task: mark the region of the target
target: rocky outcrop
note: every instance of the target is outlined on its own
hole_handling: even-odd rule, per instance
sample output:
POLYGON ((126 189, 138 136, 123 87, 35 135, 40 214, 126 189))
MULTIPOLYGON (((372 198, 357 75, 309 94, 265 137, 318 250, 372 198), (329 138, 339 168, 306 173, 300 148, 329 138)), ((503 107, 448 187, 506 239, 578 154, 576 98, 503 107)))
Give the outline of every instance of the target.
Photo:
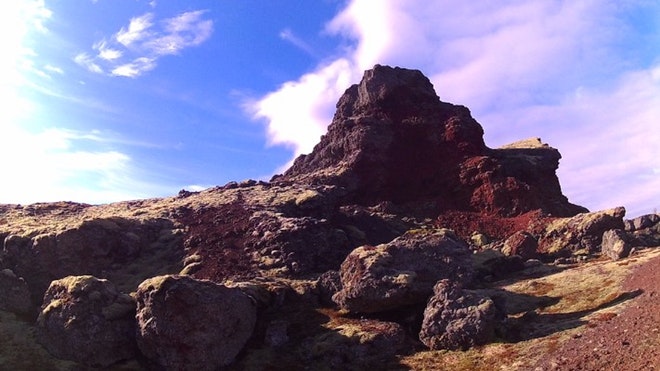
POLYGON ((502 315, 491 299, 475 292, 461 289, 460 285, 448 280, 441 280, 434 286, 434 294, 429 301, 424 313, 424 317, 419 337, 422 342, 431 349, 465 349, 477 345, 485 344, 492 339, 496 326, 499 322, 502 315))
POLYGON ((306 340, 301 348, 302 357, 305 361, 306 366, 310 369, 331 369, 338 370, 383 368, 383 360, 393 356, 399 351, 405 347, 406 338, 405 331, 402 326, 396 323, 369 319, 362 319, 358 320, 348 320, 343 324, 330 331, 306 340))
POLYGON ((342 289, 332 297, 341 308, 354 312, 368 313, 385 311, 423 302, 431 295, 434 284, 441 279, 449 279, 462 283, 468 282, 471 278, 472 270, 470 252, 464 242, 460 241, 449 230, 419 230, 408 232, 402 236, 386 244, 375 246, 362 246, 351 252, 341 266, 340 273, 342 289))
POLYGON ((30 296, 30 292, 27 284, 24 279, 15 275, 14 272, 9 269, 0 270, 0 309, 19 314, 28 314, 32 310, 32 306, 30 296))
POLYGON ((348 194, 342 202, 370 205, 385 201, 391 201, 397 204, 431 205, 431 212, 436 214, 445 210, 473 210, 508 215, 539 209, 558 216, 570 216, 587 209, 570 204, 561 192, 555 172, 560 156, 558 151, 536 140, 520 142, 494 151, 484 144, 482 127, 472 118, 468 109, 440 101, 428 79, 420 71, 376 65, 372 70, 366 71, 361 82, 350 87, 339 100, 334 118, 320 142, 309 155, 301 155, 284 174, 273 178, 273 182, 288 182, 300 184, 332 184, 347 190, 348 194))
POLYGON ((647 214, 633 219, 625 221, 625 230, 631 235, 630 243, 639 247, 651 247, 660 246, 660 214, 647 214))
POLYGON ((209 281, 197 280, 187 276, 174 276, 169 275, 151 278, 145 281, 137 288, 137 312, 136 317, 138 326, 137 337, 138 346, 143 354, 161 367, 170 370, 214 370, 232 363, 252 334, 256 320, 256 304, 239 289, 226 287, 209 281))
POLYGON ((603 254, 609 257, 613 260, 617 260, 626 257, 630 254, 632 247, 629 241, 630 238, 625 231, 617 229, 604 231, 602 238, 602 245, 601 250, 603 254))
POLYGON ((51 281, 71 275, 92 275, 104 278, 110 270, 116 270, 123 265, 136 260, 142 255, 160 253, 148 250, 150 246, 162 238, 162 230, 172 230, 172 222, 164 219, 153 219, 144 221, 118 217, 98 218, 83 221, 63 230, 56 229, 42 233, 36 231, 27 236, 11 234, 5 238, 3 246, 3 264, 25 279, 33 294, 33 300, 40 300, 51 281))
POLYGON ((507 256, 517 255, 521 257, 525 260, 535 258, 537 254, 538 243, 535 237, 531 233, 524 231, 520 231, 513 234, 513 235, 506 239, 502 248, 502 253, 507 256))
POLYGON ((660 222, 660 214, 645 214, 647 215, 642 215, 633 219, 625 221, 625 230, 632 232, 650 228, 654 226, 660 222))
POLYGON ((135 302, 129 295, 121 294, 111 282, 90 276, 70 276, 52 282, 44 296, 44 302, 37 321, 38 339, 47 350, 56 357, 75 361, 88 366, 108 366, 119 361, 134 357, 137 353, 135 338, 135 302))
MULTIPOLYGON (((106 343, 108 349, 120 347, 120 341, 133 342, 133 355, 138 348, 156 369, 219 369, 239 358, 237 368, 253 369, 284 368, 289 364, 267 363, 269 367, 249 367, 264 354, 291 350, 284 358, 316 368, 360 369, 384 367, 382 356, 394 362, 419 330, 422 312, 438 280, 445 280, 429 303, 421 337, 431 348, 463 348, 488 341, 493 313, 489 300, 461 287, 500 279, 525 268, 525 260, 540 254, 568 254, 578 251, 599 252, 604 231, 622 228, 622 210, 593 213, 572 204, 563 196, 555 173, 561 157, 558 151, 535 137, 493 150, 484 144, 482 128, 467 108, 440 101, 428 79, 419 71, 377 65, 342 96, 326 135, 310 154, 299 157, 288 171, 269 182, 246 180, 197 192, 183 191, 172 197, 93 206, 66 202, 28 205, 0 205, 0 309, 29 314, 29 294, 35 309, 52 280, 39 320, 42 343, 54 354, 90 366, 103 366, 119 360, 95 349, 106 343), (123 336, 125 314, 139 307, 131 320, 138 336, 123 336), (137 305, 120 293, 137 290, 137 305), (91 275, 114 282, 113 290, 106 281, 87 276, 63 278, 72 275, 91 275), (94 335, 87 348, 78 343, 94 335), (115 335, 106 325, 117 326, 115 335), (357 319, 355 312, 371 318, 357 319), (469 246, 456 236, 472 241, 469 246)), ((630 222, 633 245, 651 246, 659 235, 660 224, 650 217, 630 222)), ((113 349, 121 358, 132 355, 113 349)))
POLYGON ((555 220, 547 225, 539 240, 539 251, 552 254, 558 254, 575 252, 581 250, 587 253, 592 253, 600 250, 603 234, 605 231, 624 228, 623 217, 625 214, 625 208, 621 207, 590 213, 583 213, 570 218, 560 218, 555 220))

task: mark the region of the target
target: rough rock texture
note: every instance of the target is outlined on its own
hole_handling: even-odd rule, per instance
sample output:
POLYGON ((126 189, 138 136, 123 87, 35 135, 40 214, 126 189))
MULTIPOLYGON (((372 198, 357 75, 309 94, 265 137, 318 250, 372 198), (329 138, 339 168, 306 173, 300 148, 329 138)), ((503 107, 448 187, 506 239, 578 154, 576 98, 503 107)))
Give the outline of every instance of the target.
POLYGON ((501 314, 491 299, 477 293, 461 289, 459 285, 449 280, 441 280, 434 286, 434 294, 429 301, 424 313, 424 317, 419 337, 422 342, 431 349, 465 349, 477 345, 485 344, 492 339, 496 324, 500 321, 501 314))
POLYGON ((14 272, 9 269, 0 270, 0 309, 19 314, 28 314, 32 308, 29 289, 27 284, 24 279, 15 275, 14 272))
POLYGON ((625 231, 616 229, 605 231, 602 238, 602 245, 601 250, 603 254, 609 257, 613 260, 616 260, 627 257, 630 253, 632 247, 629 241, 630 237, 628 237, 625 231))
POLYGON ((342 288, 332 299, 342 308, 354 312, 368 313, 385 311, 423 302, 431 295, 433 286, 438 280, 447 278, 462 283, 468 282, 471 278, 472 270, 470 252, 464 242, 460 241, 449 230, 418 230, 409 232, 389 243, 376 246, 362 246, 351 252, 341 266, 340 273, 342 288))
POLYGON ((594 252, 599 251, 604 231, 615 229, 624 229, 623 217, 625 214, 625 208, 621 207, 589 213, 582 213, 570 218, 560 218, 547 225, 539 240, 539 251, 552 254, 561 253, 568 253, 580 250, 585 250, 588 252, 594 252))
POLYGON ((305 184, 331 184, 340 186, 349 192, 346 201, 362 204, 376 204, 385 200, 400 204, 426 204, 435 213, 449 209, 475 210, 508 215, 539 209, 557 216, 570 216, 587 209, 570 204, 562 194, 555 172, 560 156, 559 152, 536 139, 521 142, 496 150, 490 149, 484 144, 482 127, 472 118, 468 109, 440 101, 428 79, 420 71, 376 65, 372 70, 366 71, 361 82, 350 87, 339 100, 336 113, 327 131, 311 154, 300 156, 282 176, 275 177, 272 181, 305 184))
POLYGON ((660 246, 660 214, 647 214, 633 219, 625 221, 625 230, 630 233, 632 236, 630 243, 636 246, 647 247, 660 246))
POLYGON ((625 230, 631 232, 640 230, 652 227, 660 222, 660 214, 647 214, 635 218, 631 220, 625 220, 625 230))
POLYGON ((90 276, 70 276, 52 282, 45 294, 42 308, 37 321, 39 342, 54 356, 75 361, 90 366, 106 366, 135 356, 137 352, 135 340, 135 302, 130 296, 119 292, 111 282, 90 276))
POLYGON ((506 239, 502 248, 502 253, 507 256, 517 255, 521 257, 525 260, 535 258, 537 255, 538 242, 531 233, 524 231, 519 231, 506 239))
POLYGON ((403 327, 397 323, 368 319, 346 321, 332 331, 306 340, 302 347, 302 353, 306 366, 310 369, 330 369, 335 370, 383 368, 382 360, 393 356, 405 346, 406 337, 403 327))
POLYGON ((138 325, 137 339, 139 348, 146 357, 168 370, 215 370, 232 362, 252 334, 256 320, 256 304, 239 289, 226 287, 209 281, 197 280, 187 276, 174 276, 168 275, 151 278, 140 284, 137 293, 137 312, 136 317, 138 325))
MULTIPOLYGON (((298 158, 290 170, 270 182, 247 180, 196 192, 183 190, 173 197, 93 205, 64 202, 23 205, 0 205, 0 271, 12 272, 27 283, 34 307, 40 303, 51 281, 71 275, 89 274, 112 281, 122 292, 133 292, 144 279, 160 276, 141 290, 141 350, 160 367, 221 367, 235 357, 250 331, 241 328, 235 337, 221 334, 233 320, 251 322, 255 305, 246 303, 245 295, 256 301, 260 316, 239 362, 257 359, 269 351, 297 366, 309 360, 312 368, 326 367, 325 359, 345 370, 362 360, 358 370, 394 362, 402 355, 383 348, 399 349, 401 330, 396 324, 367 320, 355 325, 353 313, 337 312, 331 297, 344 309, 354 312, 388 312, 374 315, 399 322, 407 339, 417 336, 422 308, 438 279, 446 278, 463 284, 471 275, 472 259, 479 259, 476 285, 502 278, 525 267, 519 255, 506 257, 496 251, 512 233, 525 230, 564 251, 600 246, 599 228, 579 225, 600 223, 581 219, 556 219, 587 211, 568 202, 561 192, 555 172, 561 155, 535 137, 494 150, 485 146, 482 129, 465 108, 440 101, 428 79, 419 71, 377 66, 343 94, 328 132, 311 154, 298 158), (463 240, 475 236, 471 249, 494 249, 473 255, 464 243, 438 228, 450 228, 463 240), (315 342, 338 345, 339 351, 314 347, 315 342), (287 348, 286 355, 261 346, 287 348), (164 278, 178 271, 188 277, 164 278), (213 351, 203 352, 204 344, 213 344, 213 351), (232 308, 222 306, 231 300, 232 308), (575 238, 562 241, 567 234, 575 238)), ((651 246, 660 236, 660 224, 633 231, 638 245, 651 246)), ((3 283, 13 294, 0 293, 3 306, 15 298, 25 298, 24 285, 12 278, 3 283)), ((9 313, 0 310, 0 369, 4 353, 16 353, 2 341, 12 338, 3 335, 9 313)), ((526 255, 527 249, 510 242, 512 253, 526 255)), ((26 369, 58 369, 54 367, 22 367, 26 369)))
POLYGON ((155 219, 144 221, 118 217, 85 220, 70 228, 45 232, 35 231, 31 235, 25 236, 11 234, 5 238, 3 247, 4 265, 10 267, 17 275, 25 278, 33 293, 33 299, 40 298, 52 280, 72 275, 91 275, 102 277, 115 265, 128 263, 139 257, 149 246, 161 237, 160 232, 172 228, 172 222, 164 219, 155 219))

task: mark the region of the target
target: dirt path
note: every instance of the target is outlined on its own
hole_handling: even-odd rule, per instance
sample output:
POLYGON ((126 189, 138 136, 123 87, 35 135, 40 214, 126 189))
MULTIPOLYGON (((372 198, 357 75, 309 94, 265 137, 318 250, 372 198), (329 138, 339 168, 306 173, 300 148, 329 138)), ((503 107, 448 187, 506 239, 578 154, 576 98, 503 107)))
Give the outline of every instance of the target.
POLYGON ((642 292, 630 305, 617 314, 613 313, 609 316, 602 316, 602 320, 566 342, 556 350, 542 358, 535 370, 540 371, 558 370, 577 371, 597 371, 614 370, 619 371, 660 370, 660 255, 636 268, 624 282, 623 289, 628 292, 642 292))

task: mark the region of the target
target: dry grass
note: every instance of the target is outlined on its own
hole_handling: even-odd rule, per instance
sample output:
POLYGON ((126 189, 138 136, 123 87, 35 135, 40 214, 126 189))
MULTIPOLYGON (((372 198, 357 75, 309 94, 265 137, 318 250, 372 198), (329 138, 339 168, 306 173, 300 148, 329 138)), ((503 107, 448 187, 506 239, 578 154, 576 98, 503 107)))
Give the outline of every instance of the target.
MULTIPOLYGON (((533 302, 534 298, 547 297, 553 298, 554 304, 534 309, 533 314, 521 317, 519 313, 510 317, 524 318, 520 324, 524 330, 537 334, 516 342, 499 342, 466 351, 425 351, 402 357, 399 363, 413 370, 496 370, 519 371, 528 370, 544 354, 557 349, 568 339, 582 331, 582 327, 608 320, 616 316, 623 308, 631 303, 634 296, 623 292, 621 288, 622 282, 632 269, 652 258, 660 255, 660 249, 644 250, 633 259, 628 259, 626 264, 610 261, 597 261, 529 281, 524 280, 518 282, 504 281, 496 288, 520 295, 510 295, 512 300, 525 300, 533 302)), ((521 303, 507 302, 507 307, 517 308, 521 303)))

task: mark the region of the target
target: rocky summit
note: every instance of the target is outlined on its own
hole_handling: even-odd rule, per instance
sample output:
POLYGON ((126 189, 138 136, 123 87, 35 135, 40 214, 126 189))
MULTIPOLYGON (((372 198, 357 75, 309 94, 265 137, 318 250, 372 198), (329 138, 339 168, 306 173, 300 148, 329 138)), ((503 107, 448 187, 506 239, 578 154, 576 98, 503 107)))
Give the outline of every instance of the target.
POLYGON ((305 184, 322 184, 343 187, 347 193, 345 201, 365 205, 387 202, 409 206, 413 209, 427 208, 430 214, 451 210, 477 211, 505 215, 515 215, 536 209, 557 216, 571 216, 587 210, 569 203, 563 195, 555 172, 561 157, 557 150, 541 143, 540 139, 525 140, 497 149, 488 148, 484 143, 482 127, 471 115, 467 108, 443 102, 437 96, 431 83, 420 71, 378 65, 366 72, 360 83, 349 88, 339 100, 336 113, 328 130, 311 154, 300 156, 282 176, 275 177, 272 181, 305 184))
POLYGON ((65 202, 0 206, 0 369, 212 370, 397 369, 470 370, 474 369, 555 370, 647 369, 658 359, 658 332, 637 323, 658 323, 658 303, 651 297, 657 288, 660 247, 660 215, 649 214, 626 221, 623 206, 594 212, 570 203, 563 194, 556 174, 561 153, 535 137, 495 149, 484 144, 483 129, 467 108, 441 101, 428 78, 421 71, 377 65, 340 97, 332 123, 312 152, 297 158, 291 168, 267 182, 251 180, 230 183, 198 192, 183 191, 172 197, 93 205, 65 202), (598 357, 567 352, 563 344, 577 350, 581 339, 598 339, 598 357), (628 353, 618 349, 632 344, 628 353))

